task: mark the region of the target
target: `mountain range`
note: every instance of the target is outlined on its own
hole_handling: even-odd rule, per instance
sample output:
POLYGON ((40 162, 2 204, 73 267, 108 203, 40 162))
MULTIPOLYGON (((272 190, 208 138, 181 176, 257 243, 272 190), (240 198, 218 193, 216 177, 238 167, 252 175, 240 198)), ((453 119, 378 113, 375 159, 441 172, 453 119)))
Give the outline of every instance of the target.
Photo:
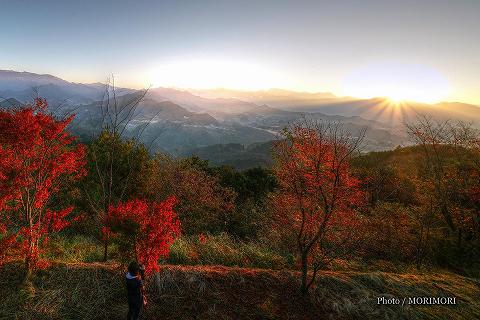
MULTIPOLYGON (((309 93, 275 89, 260 91, 244 91, 224 89, 209 90, 162 88, 152 88, 146 92, 128 88, 115 88, 116 102, 120 107, 141 98, 126 134, 132 135, 148 123, 141 136, 142 141, 153 151, 167 152, 177 156, 199 155, 215 164, 231 164, 243 168, 270 163, 269 147, 272 141, 279 138, 279 132, 287 125, 303 117, 341 123, 354 134, 367 127, 364 145, 364 151, 392 149, 398 145, 408 144, 408 139, 403 126, 404 122, 413 121, 419 115, 427 115, 442 121, 447 119, 476 122, 480 122, 480 107, 471 104, 445 102, 434 104, 412 102, 394 103, 385 98, 363 99, 336 96, 330 93, 309 93)), ((61 110, 77 114, 69 129, 86 141, 101 127, 101 106, 114 95, 107 96, 104 84, 98 83, 88 84, 69 82, 52 75, 0 70, 0 108, 14 107, 31 102, 35 96, 45 97, 53 110, 61 110)))

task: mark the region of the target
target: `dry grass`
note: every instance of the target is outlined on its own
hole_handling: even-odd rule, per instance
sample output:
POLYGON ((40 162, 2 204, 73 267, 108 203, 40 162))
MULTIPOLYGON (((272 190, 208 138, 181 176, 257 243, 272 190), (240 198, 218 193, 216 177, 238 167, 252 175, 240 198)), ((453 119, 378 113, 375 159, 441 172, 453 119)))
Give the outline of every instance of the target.
POLYGON ((170 264, 189 265, 221 265, 234 267, 278 269, 290 269, 293 267, 295 258, 291 255, 286 254, 282 255, 263 243, 253 241, 247 242, 236 240, 226 234, 222 234, 214 236, 207 235, 204 242, 200 242, 196 236, 185 236, 177 239, 171 248, 170 254, 167 262, 170 264))
MULTIPOLYGON (((222 267, 218 266, 164 266, 159 274, 150 278, 147 285, 150 302, 143 319, 364 319, 480 319, 480 284, 478 280, 447 273, 437 274, 400 274, 376 272, 363 273, 357 272, 325 272, 321 274, 318 282, 309 300, 303 300, 298 294, 298 273, 289 271, 279 271, 222 267), (379 296, 411 297, 416 296, 456 296, 458 301, 457 306, 380 306, 375 303, 379 296)), ((33 280, 35 289, 34 294, 21 287, 22 272, 17 264, 3 266, 0 280, 0 319, 124 319, 126 312, 126 307, 122 268, 116 264, 86 263, 56 264, 45 271, 36 272, 33 280)))

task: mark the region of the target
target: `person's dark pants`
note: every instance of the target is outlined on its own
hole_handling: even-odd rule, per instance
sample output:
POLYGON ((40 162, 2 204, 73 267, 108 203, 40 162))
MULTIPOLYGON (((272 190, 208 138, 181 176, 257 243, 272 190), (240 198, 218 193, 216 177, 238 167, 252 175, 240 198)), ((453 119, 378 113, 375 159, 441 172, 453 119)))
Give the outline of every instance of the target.
POLYGON ((129 301, 129 309, 127 317, 127 320, 138 320, 139 318, 142 305, 141 303, 130 303, 129 301))

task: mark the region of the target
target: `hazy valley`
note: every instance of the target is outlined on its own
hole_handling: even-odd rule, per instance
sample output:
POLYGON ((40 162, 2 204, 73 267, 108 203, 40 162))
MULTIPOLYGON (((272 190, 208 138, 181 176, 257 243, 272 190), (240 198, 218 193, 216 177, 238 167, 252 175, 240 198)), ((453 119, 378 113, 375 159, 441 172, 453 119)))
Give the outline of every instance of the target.
MULTIPOLYGON (((133 137, 141 132, 141 140, 152 152, 163 151, 178 156, 197 154, 215 164, 230 164, 243 168, 270 163, 269 145, 288 124, 304 117, 319 120, 340 122, 353 134, 367 128, 363 151, 385 150, 410 144, 404 129, 404 122, 412 121, 419 115, 425 115, 440 120, 458 120, 476 123, 480 118, 480 110, 478 106, 461 103, 438 103, 433 105, 411 102, 394 103, 384 98, 366 99, 341 98, 328 93, 305 93, 276 89, 252 92, 222 89, 214 90, 182 90, 170 88, 152 88, 147 91, 116 87, 115 92, 117 106, 123 106, 140 101, 125 134, 133 137)), ((107 98, 104 84, 99 83, 91 84, 74 83, 49 75, 42 75, 26 72, 0 71, 0 106, 8 108, 31 102, 36 95, 47 99, 51 111, 59 115, 72 113, 76 114, 71 130, 85 141, 101 127, 101 105, 108 101, 113 105, 113 92, 110 87, 107 98)))

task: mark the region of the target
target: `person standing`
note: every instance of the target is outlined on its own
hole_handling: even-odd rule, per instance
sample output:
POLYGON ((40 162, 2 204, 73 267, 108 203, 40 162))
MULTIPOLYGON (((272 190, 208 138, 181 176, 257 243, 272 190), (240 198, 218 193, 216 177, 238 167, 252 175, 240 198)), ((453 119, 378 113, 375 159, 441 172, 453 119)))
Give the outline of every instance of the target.
POLYGON ((141 312, 142 308, 146 302, 144 291, 143 281, 144 277, 144 270, 143 266, 138 264, 138 263, 134 261, 129 264, 127 273, 125 277, 126 277, 127 296, 129 309, 128 311, 127 320, 138 320, 141 312))

